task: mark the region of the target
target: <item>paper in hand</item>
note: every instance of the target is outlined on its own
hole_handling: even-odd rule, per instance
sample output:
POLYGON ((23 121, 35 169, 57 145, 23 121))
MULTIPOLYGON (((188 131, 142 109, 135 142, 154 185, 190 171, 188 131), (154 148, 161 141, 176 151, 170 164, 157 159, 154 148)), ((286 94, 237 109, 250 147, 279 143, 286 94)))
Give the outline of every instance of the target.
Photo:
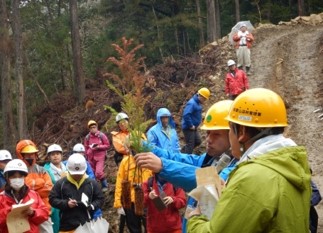
POLYGON ((23 213, 28 209, 30 208, 34 201, 34 199, 31 199, 25 203, 20 204, 16 204, 12 206, 12 209, 8 214, 6 221, 8 229, 8 232, 25 232, 30 230, 30 226, 27 218, 23 213))
POLYGON ((89 200, 88 196, 84 193, 82 193, 81 200, 81 201, 87 208, 89 205, 89 200))

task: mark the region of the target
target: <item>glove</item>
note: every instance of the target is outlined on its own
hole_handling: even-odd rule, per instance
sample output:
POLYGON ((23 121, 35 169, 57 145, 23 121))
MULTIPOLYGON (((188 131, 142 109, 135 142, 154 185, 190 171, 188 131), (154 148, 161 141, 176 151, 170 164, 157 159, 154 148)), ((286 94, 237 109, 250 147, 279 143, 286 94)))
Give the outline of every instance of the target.
POLYGON ((169 196, 168 196, 163 199, 163 200, 166 206, 167 205, 168 205, 174 202, 173 198, 169 196))
POLYGON ((120 215, 126 215, 124 209, 122 207, 117 209, 117 213, 120 215))

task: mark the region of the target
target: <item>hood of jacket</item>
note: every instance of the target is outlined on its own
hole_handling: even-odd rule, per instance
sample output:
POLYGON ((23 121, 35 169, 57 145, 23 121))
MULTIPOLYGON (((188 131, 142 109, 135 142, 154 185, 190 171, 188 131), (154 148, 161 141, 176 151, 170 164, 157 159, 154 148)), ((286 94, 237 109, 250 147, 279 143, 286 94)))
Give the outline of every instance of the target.
POLYGON ((282 147, 278 149, 271 151, 260 156, 257 156, 250 160, 241 163, 237 166, 240 167, 246 165, 250 163, 256 163, 273 170, 285 178, 285 179, 299 190, 303 190, 308 189, 308 185, 310 181, 311 176, 308 162, 307 157, 307 153, 305 147, 301 146, 290 146, 288 147, 282 147))
POLYGON ((161 117, 166 116, 169 118, 169 123, 168 123, 170 127, 175 128, 175 123, 170 112, 167 108, 160 108, 157 112, 156 118, 157 122, 157 125, 160 127, 162 127, 162 124, 161 117))

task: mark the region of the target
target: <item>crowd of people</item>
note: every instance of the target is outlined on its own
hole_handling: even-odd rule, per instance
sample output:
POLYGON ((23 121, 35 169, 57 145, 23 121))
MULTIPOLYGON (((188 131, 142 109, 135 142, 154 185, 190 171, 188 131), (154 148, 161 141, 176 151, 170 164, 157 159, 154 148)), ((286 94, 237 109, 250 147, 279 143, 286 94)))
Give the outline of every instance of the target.
POLYGON ((9 220, 14 206, 27 205, 20 214, 21 218, 29 223, 29 228, 23 232, 36 233, 73 233, 81 225, 103 217, 102 208, 109 185, 104 168, 107 151, 112 144, 115 152, 114 160, 118 169, 116 179, 113 206, 120 217, 118 231, 122 233, 126 226, 130 233, 233 232, 317 232, 318 217, 314 206, 322 200, 319 190, 311 178, 311 172, 305 147, 299 146, 290 138, 284 137, 284 130, 288 123, 286 107, 282 98, 272 90, 261 88, 250 88, 247 75, 251 71, 250 47, 254 39, 243 23, 239 31, 233 38, 236 43, 238 61, 228 60, 227 65, 229 70, 225 78, 225 92, 228 99, 213 103, 202 118, 203 106, 209 99, 211 95, 210 89, 204 87, 197 90, 184 106, 181 125, 185 144, 181 147, 172 113, 165 107, 158 109, 156 113, 156 124, 149 129, 145 135, 141 135, 142 144, 150 151, 135 154, 131 146, 130 118, 126 113, 120 112, 114 117, 118 130, 111 132, 111 145, 106 134, 100 131, 96 121, 90 119, 87 125, 89 132, 82 143, 75 144, 67 160, 63 162, 63 148, 57 144, 51 144, 47 149, 47 161, 43 166, 37 165, 38 151, 37 145, 31 140, 20 140, 16 146, 16 160, 8 150, 0 150, 0 232, 12 232, 13 225, 9 220), (225 157, 229 158, 229 163, 217 170, 224 188, 210 218, 202 213, 198 201, 191 197, 187 197, 186 193, 197 187, 196 170, 205 167, 218 166, 225 157), (194 149, 202 143, 200 129, 206 133, 205 143, 206 151, 202 154, 194 154, 194 149), (184 217, 180 210, 186 207, 190 210, 184 217))

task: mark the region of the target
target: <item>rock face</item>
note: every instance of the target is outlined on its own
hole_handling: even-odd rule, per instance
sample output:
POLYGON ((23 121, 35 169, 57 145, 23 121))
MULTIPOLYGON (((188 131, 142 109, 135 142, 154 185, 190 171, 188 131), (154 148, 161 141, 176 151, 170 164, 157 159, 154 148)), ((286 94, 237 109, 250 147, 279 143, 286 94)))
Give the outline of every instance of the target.
POLYGON ((323 23, 323 13, 319 13, 321 14, 312 14, 309 16, 299 16, 292 20, 288 22, 284 22, 284 21, 279 22, 279 25, 294 25, 298 24, 315 25, 313 26, 318 25, 323 23))

